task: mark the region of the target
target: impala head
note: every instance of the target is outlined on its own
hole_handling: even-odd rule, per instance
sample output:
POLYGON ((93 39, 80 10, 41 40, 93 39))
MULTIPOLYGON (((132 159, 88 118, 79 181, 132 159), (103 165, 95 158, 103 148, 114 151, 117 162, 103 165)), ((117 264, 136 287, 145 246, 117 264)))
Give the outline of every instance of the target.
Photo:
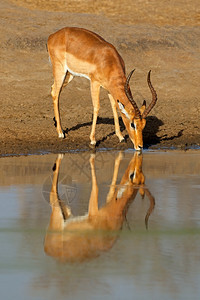
POLYGON ((133 143, 136 150, 141 151, 143 147, 143 137, 142 133, 144 128, 146 124, 146 118, 149 113, 155 105, 157 100, 157 96, 156 92, 153 87, 150 80, 150 75, 151 71, 149 71, 147 78, 147 82, 149 87, 152 94, 152 100, 149 106, 146 109, 146 101, 144 100, 142 107, 139 109, 131 94, 129 86, 129 82, 134 70, 132 70, 128 76, 124 88, 127 99, 128 98, 129 102, 126 106, 123 104, 118 100, 118 102, 119 108, 122 114, 123 121, 125 125, 128 132, 130 138, 133 143))

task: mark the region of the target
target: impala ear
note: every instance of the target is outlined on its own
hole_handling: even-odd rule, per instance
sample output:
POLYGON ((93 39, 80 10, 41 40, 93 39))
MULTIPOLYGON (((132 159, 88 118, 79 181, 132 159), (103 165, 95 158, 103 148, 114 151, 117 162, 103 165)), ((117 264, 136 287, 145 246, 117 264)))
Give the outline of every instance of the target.
POLYGON ((124 105, 118 100, 117 99, 119 110, 120 108, 121 113, 122 113, 130 120, 131 119, 127 111, 126 110, 124 105))
POLYGON ((142 115, 146 108, 146 100, 144 100, 141 108, 140 109, 141 115, 142 115))

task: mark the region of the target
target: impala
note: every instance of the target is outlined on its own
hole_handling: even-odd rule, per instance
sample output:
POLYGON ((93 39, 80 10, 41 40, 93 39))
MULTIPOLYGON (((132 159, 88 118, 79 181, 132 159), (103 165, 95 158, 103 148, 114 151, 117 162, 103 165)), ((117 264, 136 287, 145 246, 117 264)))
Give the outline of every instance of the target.
POLYGON ((134 70, 130 72, 129 76, 126 79, 124 61, 113 45, 109 43, 97 34, 82 28, 70 27, 66 27, 49 36, 47 46, 53 69, 54 82, 52 86, 51 93, 53 100, 55 118, 54 118, 57 129, 58 135, 61 139, 65 137, 65 133, 62 128, 60 119, 59 104, 59 98, 62 87, 66 86, 75 76, 81 76, 90 80, 91 94, 93 106, 93 119, 90 137, 91 145, 96 146, 95 134, 95 130, 100 104, 99 96, 101 87, 107 90, 113 111, 115 127, 115 132, 121 143, 124 139, 120 129, 117 111, 117 106, 121 113, 122 119, 136 150, 141 150, 143 147, 143 139, 142 132, 145 126, 147 116, 156 103, 157 99, 157 95, 150 81, 150 70, 147 79, 148 85, 152 94, 152 101, 146 109, 146 100, 140 109, 138 107, 132 96, 129 85, 130 79, 134 70))
POLYGON ((133 202, 139 190, 142 197, 146 194, 151 202, 145 218, 145 222, 147 227, 149 217, 154 208, 155 202, 154 198, 145 185, 145 179, 142 170, 142 155, 136 152, 130 162, 118 186, 116 184, 120 162, 123 154, 119 153, 115 161, 113 176, 109 191, 106 198, 106 204, 100 208, 98 206, 98 188, 95 171, 95 157, 93 153, 90 158, 90 162, 92 182, 92 186, 88 208, 88 214, 76 217, 72 216, 70 207, 61 200, 58 195, 58 180, 60 164, 63 156, 58 154, 53 170, 54 171, 50 196, 50 202, 52 210, 50 221, 45 238, 44 249, 47 254, 63 262, 79 262, 96 257, 103 251, 107 251, 112 247, 118 236, 124 222, 129 205, 133 202))

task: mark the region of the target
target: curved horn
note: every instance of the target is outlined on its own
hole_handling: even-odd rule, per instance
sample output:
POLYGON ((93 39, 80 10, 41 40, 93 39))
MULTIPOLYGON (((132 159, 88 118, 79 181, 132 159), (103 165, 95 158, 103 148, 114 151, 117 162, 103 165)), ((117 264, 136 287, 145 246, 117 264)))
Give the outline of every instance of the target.
POLYGON ((141 119, 142 117, 139 109, 136 103, 132 97, 129 91, 129 82, 132 75, 135 70, 134 68, 129 74, 126 81, 124 88, 125 92, 127 97, 131 103, 135 111, 135 115, 136 117, 141 119))
POLYGON ((149 113, 155 105, 157 100, 157 96, 156 92, 151 83, 150 77, 151 69, 148 73, 147 80, 148 85, 152 94, 152 100, 149 106, 147 107, 149 108, 146 108, 142 115, 142 118, 146 118, 149 113))

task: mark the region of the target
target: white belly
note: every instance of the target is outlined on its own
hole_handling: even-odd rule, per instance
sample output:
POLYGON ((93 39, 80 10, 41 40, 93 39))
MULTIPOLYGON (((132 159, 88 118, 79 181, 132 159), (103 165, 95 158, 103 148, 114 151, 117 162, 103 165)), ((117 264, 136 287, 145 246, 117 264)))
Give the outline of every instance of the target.
POLYGON ((70 73, 74 76, 83 77, 89 80, 90 80, 90 77, 88 75, 81 73, 75 72, 71 69, 69 68, 67 64, 66 65, 67 72, 68 70, 69 72, 70 73))
POLYGON ((95 65, 90 63, 90 62, 80 60, 71 54, 67 53, 66 58, 66 71, 68 71, 74 76, 84 77, 90 80, 90 74, 91 74, 95 71, 96 67, 95 65))

